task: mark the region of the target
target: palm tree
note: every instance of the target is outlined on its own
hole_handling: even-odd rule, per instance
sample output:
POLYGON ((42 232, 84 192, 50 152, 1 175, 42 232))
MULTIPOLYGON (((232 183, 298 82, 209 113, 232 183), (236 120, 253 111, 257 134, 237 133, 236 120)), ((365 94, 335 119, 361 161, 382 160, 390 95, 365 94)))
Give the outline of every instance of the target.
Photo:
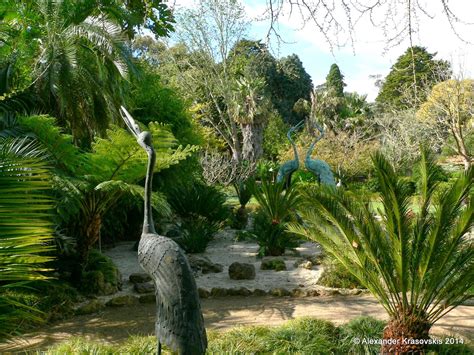
POLYGON ((408 182, 397 175, 388 161, 379 153, 373 159, 375 172, 381 188, 380 199, 384 207, 376 211, 379 216, 374 215, 370 205, 339 189, 323 188, 303 191, 305 206, 300 212, 305 224, 293 225, 290 230, 317 241, 330 253, 334 255, 380 302, 391 317, 383 333, 384 339, 397 339, 398 343, 394 345, 383 345, 383 353, 423 352, 424 345, 405 343, 401 339, 428 339, 431 326, 452 309, 473 295, 467 291, 474 280, 474 252, 472 241, 468 236, 474 221, 474 209, 472 191, 474 179, 474 168, 465 172, 445 189, 440 188, 437 179, 437 167, 432 156, 424 151, 418 169, 417 183, 419 192, 417 209, 414 208, 408 182))
POLYGON ((40 312, 34 308, 24 305, 10 297, 8 293, 12 288, 26 286, 29 281, 46 279, 43 263, 51 259, 43 254, 49 250, 47 242, 51 240, 52 228, 49 218, 53 205, 52 199, 47 196, 46 192, 50 187, 50 175, 45 161, 39 158, 41 152, 37 144, 26 138, 8 139, 0 138, 0 340, 6 337, 19 326, 19 320, 29 321, 38 319, 40 312))
MULTIPOLYGON (((52 0, 40 0, 36 2, 17 2, 10 5, 16 11, 5 21, 12 27, 19 27, 18 31, 11 34, 11 41, 16 43, 27 38, 29 47, 28 55, 32 57, 30 68, 24 70, 23 75, 31 78, 29 87, 34 88, 37 95, 43 101, 41 109, 60 119, 60 123, 71 131, 77 144, 89 145, 95 133, 103 133, 111 120, 118 117, 117 107, 123 102, 125 79, 131 66, 131 54, 126 45, 126 40, 118 20, 114 22, 103 12, 98 12, 96 16, 92 16, 71 0, 56 1, 52 0)), ((17 54, 24 57, 24 53, 17 54)))

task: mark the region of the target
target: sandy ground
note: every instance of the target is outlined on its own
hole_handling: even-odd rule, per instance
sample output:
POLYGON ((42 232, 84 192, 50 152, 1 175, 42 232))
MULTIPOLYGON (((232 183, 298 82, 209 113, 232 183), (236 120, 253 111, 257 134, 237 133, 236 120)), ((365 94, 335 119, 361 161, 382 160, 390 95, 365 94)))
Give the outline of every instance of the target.
MULTIPOLYGON (((281 297, 232 297, 201 300, 207 329, 225 330, 240 325, 267 325, 276 326, 290 319, 306 316, 330 320, 337 324, 341 324, 361 315, 368 315, 381 319, 386 319, 386 313, 376 300, 369 296, 346 296, 297 298, 281 297)), ((73 336, 83 336, 98 341, 112 343, 121 343, 131 335, 152 335, 154 328, 154 305, 146 304, 135 305, 118 309, 106 308, 103 312, 93 315, 78 316, 66 321, 58 322, 36 332, 25 335, 21 338, 16 338, 12 343, 0 345, 0 353, 25 350, 44 349, 52 345, 66 340, 73 336)), ((456 334, 472 340, 474 333, 474 307, 466 306, 461 306, 451 312, 436 324, 432 330, 433 334, 456 334)))
MULTIPOLYGON (((214 240, 210 243, 205 253, 195 255, 208 257, 212 262, 223 265, 224 271, 220 273, 200 274, 196 275, 196 282, 198 287, 210 290, 215 287, 225 288, 240 287, 245 287, 251 290, 258 289, 268 290, 279 287, 291 290, 298 287, 309 290, 317 288, 316 283, 322 272, 322 267, 317 265, 310 270, 293 266, 295 262, 307 256, 317 255, 321 252, 319 246, 314 243, 308 242, 303 243, 296 249, 297 254, 289 252, 284 257, 287 270, 278 272, 271 270, 260 270, 261 260, 256 257, 258 250, 258 244, 251 242, 234 242, 234 230, 224 230, 218 234, 214 240), (256 276, 254 280, 230 280, 228 273, 228 268, 233 262, 250 263, 254 265, 256 270, 256 276)), ((124 293, 129 293, 133 286, 127 281, 131 273, 143 272, 138 263, 137 252, 132 249, 134 242, 125 242, 119 244, 114 248, 105 251, 105 255, 110 256, 121 272, 124 283, 124 293)))

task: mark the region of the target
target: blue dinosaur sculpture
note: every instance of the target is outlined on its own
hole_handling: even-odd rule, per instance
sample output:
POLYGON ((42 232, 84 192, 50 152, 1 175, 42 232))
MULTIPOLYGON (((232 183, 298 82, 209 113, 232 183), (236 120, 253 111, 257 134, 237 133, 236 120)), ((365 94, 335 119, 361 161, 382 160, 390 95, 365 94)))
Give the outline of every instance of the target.
POLYGON ((297 130, 303 125, 304 121, 300 121, 299 123, 289 129, 287 133, 287 137, 291 144, 293 148, 294 154, 294 159, 284 162, 280 167, 277 176, 276 181, 279 183, 284 181, 287 188, 291 185, 291 177, 294 172, 299 169, 299 158, 296 146, 292 139, 291 134, 297 130))
POLYGON ((312 159, 311 156, 315 147, 316 143, 323 138, 324 134, 323 129, 316 124, 314 124, 321 134, 316 139, 310 146, 308 150, 304 161, 305 167, 317 177, 320 183, 336 187, 334 176, 329 165, 324 161, 317 159, 312 159))

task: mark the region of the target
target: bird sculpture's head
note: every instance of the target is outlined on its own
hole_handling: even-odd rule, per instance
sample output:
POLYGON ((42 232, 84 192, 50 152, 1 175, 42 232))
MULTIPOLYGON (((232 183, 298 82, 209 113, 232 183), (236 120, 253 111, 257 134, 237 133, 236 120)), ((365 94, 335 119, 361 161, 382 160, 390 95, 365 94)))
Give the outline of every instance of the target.
POLYGON ((150 132, 146 131, 141 131, 138 125, 133 118, 125 108, 122 105, 120 111, 121 115, 129 130, 136 138, 139 145, 143 147, 147 152, 153 151, 152 142, 152 136, 150 132))
POLYGON ((288 137, 291 141, 291 134, 296 131, 300 129, 304 123, 304 120, 303 120, 299 122, 294 126, 292 126, 289 130, 287 134, 288 137))

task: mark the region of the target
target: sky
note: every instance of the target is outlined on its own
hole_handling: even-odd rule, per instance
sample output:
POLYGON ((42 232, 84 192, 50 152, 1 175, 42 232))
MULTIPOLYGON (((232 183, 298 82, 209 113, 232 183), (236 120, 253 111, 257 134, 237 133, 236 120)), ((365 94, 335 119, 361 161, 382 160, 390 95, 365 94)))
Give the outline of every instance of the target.
MULTIPOLYGON (((299 56, 306 70, 310 74, 315 85, 323 83, 331 65, 336 62, 344 76, 344 80, 347 85, 345 90, 349 92, 355 91, 361 94, 368 94, 368 101, 373 101, 377 95, 378 90, 374 84, 376 79, 370 79, 370 75, 387 75, 398 57, 410 46, 408 38, 397 45, 387 48, 387 41, 382 28, 373 26, 368 17, 362 18, 358 21, 352 34, 354 44, 332 50, 316 25, 310 21, 303 26, 303 18, 294 8, 291 12, 288 5, 278 23, 278 32, 285 42, 278 43, 274 36, 269 43, 275 57, 282 57, 295 53, 299 56)), ((427 12, 417 11, 415 33, 412 40, 414 45, 422 45, 431 53, 437 52, 436 59, 444 59, 450 61, 455 73, 470 77, 474 76, 474 24, 470 25, 458 24, 455 29, 465 41, 472 42, 472 44, 464 42, 456 36, 443 12, 441 0, 418 0, 427 12)), ((265 19, 266 0, 242 0, 251 23, 248 36, 252 39, 265 39, 269 28, 269 20, 265 19)), ((452 0, 447 2, 454 14, 462 20, 468 22, 474 13, 474 0, 452 0)), ((386 18, 394 18, 389 25, 399 27, 407 20, 402 12, 391 16, 387 15, 388 8, 382 8, 375 12, 373 18, 374 22, 384 23, 386 18)), ((176 0, 176 6, 192 7, 194 0, 176 0)), ((347 18, 342 10, 335 8, 335 12, 342 23, 346 23, 347 18)), ((348 37, 348 31, 340 30, 337 35, 343 40, 348 37)), ((363 3, 373 3, 373 1, 359 0, 363 3)), ((401 1, 388 1, 394 4, 401 1)), ((339 4, 343 2, 339 0, 334 0, 339 4)), ((356 18, 354 12, 352 19, 356 18)), ((335 38, 334 34, 330 37, 335 38)))

